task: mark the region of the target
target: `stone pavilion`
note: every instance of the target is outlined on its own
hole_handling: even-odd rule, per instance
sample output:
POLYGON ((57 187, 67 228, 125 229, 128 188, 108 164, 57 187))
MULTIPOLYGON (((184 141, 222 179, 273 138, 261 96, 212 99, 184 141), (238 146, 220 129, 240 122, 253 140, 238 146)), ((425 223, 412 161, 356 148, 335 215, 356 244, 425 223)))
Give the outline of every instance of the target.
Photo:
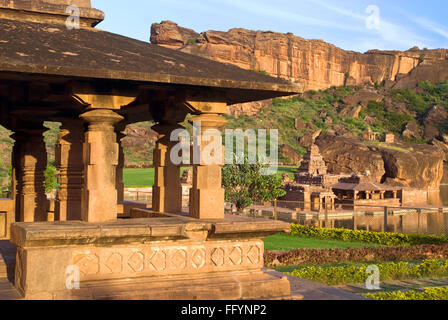
MULTIPOLYGON (((170 141, 169 136, 190 113, 193 121, 201 121, 203 134, 209 128, 220 129, 227 121, 222 117, 228 105, 297 94, 301 88, 286 81, 103 31, 94 27, 104 19, 104 13, 93 8, 89 0, 73 0, 68 2, 79 7, 80 19, 79 28, 67 29, 67 0, 0 0, 0 124, 13 132, 14 145, 12 157, 13 175, 11 198, 0 202, 4 236, 17 246, 13 285, 26 299, 249 299, 280 298, 290 296, 290 286, 288 280, 263 271, 263 237, 288 230, 287 223, 224 215, 224 191, 221 185, 221 165, 194 164, 188 214, 181 214, 182 190, 179 178, 180 167, 171 162, 169 154, 175 142, 170 141), (123 204, 122 172, 124 157, 120 141, 127 124, 150 120, 157 122, 153 129, 160 135, 154 152, 155 180, 152 210, 140 209, 141 218, 117 219, 123 204), (56 150, 56 157, 59 173, 59 188, 54 209, 54 221, 49 221, 47 203, 43 185, 47 157, 43 135, 45 129, 43 121, 54 121, 62 124, 56 150), (80 281, 79 289, 69 283, 78 276, 80 281)), ((202 149, 210 142, 201 142, 202 149)))

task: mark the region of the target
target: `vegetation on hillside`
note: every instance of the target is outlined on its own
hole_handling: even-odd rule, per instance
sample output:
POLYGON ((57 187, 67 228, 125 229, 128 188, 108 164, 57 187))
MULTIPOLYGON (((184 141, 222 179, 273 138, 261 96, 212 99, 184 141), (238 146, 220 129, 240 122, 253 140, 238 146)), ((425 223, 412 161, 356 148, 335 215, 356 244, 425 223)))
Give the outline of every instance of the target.
MULTIPOLYGON (((361 110, 358 117, 354 118, 343 112, 345 107, 343 99, 360 91, 363 87, 355 86, 332 87, 326 90, 316 91, 310 90, 302 97, 295 97, 288 99, 274 99, 271 108, 262 109, 258 113, 251 116, 243 115, 236 117, 227 114, 228 128, 257 129, 279 129, 279 145, 288 145, 300 155, 306 154, 306 149, 302 147, 298 141, 306 134, 307 129, 296 129, 295 124, 296 119, 303 123, 307 124, 316 131, 321 129, 323 133, 330 129, 347 131, 355 136, 360 136, 370 127, 372 131, 382 134, 387 133, 394 133, 400 137, 407 123, 414 122, 420 127, 423 123, 424 118, 430 108, 437 104, 445 106, 448 110, 448 79, 438 85, 434 85, 427 81, 421 82, 417 89, 400 89, 389 91, 385 90, 382 86, 377 84, 374 88, 390 100, 389 104, 404 104, 405 108, 402 112, 390 111, 386 106, 386 102, 370 101, 367 107, 361 110), (375 123, 369 124, 366 118, 374 119, 375 123)), ((441 133, 448 133, 448 124, 444 124, 440 126, 441 133)), ((423 138, 410 141, 416 143, 427 143, 423 138)), ((285 163, 289 160, 280 155, 280 161, 285 163)))

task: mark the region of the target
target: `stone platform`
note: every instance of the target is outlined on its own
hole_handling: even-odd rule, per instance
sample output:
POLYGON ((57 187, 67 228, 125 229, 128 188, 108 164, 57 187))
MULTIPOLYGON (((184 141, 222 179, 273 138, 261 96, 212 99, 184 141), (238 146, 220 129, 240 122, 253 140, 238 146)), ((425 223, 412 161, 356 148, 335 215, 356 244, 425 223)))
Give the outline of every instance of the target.
POLYGON ((146 218, 125 219, 107 223, 59 222, 31 223, 17 223, 12 226, 12 240, 17 246, 15 285, 20 294, 28 299, 224 299, 260 299, 283 298, 290 296, 290 284, 286 277, 272 275, 262 271, 264 246, 261 237, 290 230, 288 223, 227 215, 224 220, 198 220, 175 214, 159 214, 140 209, 140 215, 146 214, 146 218), (80 289, 67 289, 67 283, 71 284, 75 270, 79 270, 80 289))

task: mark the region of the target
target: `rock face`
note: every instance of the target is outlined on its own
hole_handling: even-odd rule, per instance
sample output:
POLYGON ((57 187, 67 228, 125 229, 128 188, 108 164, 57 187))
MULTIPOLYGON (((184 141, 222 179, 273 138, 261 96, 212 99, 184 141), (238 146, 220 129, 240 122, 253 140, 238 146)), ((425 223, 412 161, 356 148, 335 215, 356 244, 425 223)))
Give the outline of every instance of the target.
MULTIPOLYGON (((272 76, 287 79, 293 82, 306 84, 305 90, 327 89, 331 86, 351 85, 379 83, 383 81, 394 81, 409 73, 418 66, 422 66, 416 73, 415 78, 420 73, 434 73, 430 76, 438 79, 448 72, 448 68, 434 72, 434 62, 445 61, 448 57, 448 50, 444 49, 434 50, 420 50, 413 48, 404 52, 371 50, 363 54, 358 52, 346 51, 321 40, 308 40, 294 35, 290 33, 284 34, 267 31, 254 31, 236 28, 227 32, 213 31, 207 31, 199 34, 192 30, 180 27, 175 23, 168 21, 164 21, 160 24, 154 23, 151 28, 151 42, 157 44, 215 60, 236 65, 242 68, 257 71, 261 70, 272 76)), ((409 85, 412 79, 402 80, 399 86, 409 85)))
POLYGON ((286 144, 282 145, 281 144, 279 151, 282 156, 290 160, 292 164, 297 164, 300 162, 301 158, 299 154, 291 147, 288 145, 284 145, 286 144))
POLYGON ((372 152, 370 148, 357 139, 339 136, 329 136, 325 135, 317 138, 316 143, 319 147, 321 153, 327 165, 328 172, 334 174, 350 174, 354 173, 358 175, 368 174, 370 176, 371 182, 380 182, 385 173, 384 163, 380 152, 372 152))
POLYGON ((429 140, 439 136, 440 132, 437 126, 441 124, 445 123, 448 117, 447 112, 445 107, 441 105, 435 105, 430 109, 425 117, 424 122, 424 137, 429 140))
POLYGON ((140 165, 144 166, 149 165, 152 161, 152 153, 155 146, 155 143, 158 138, 158 134, 154 131, 148 128, 140 127, 136 125, 128 125, 125 130, 126 137, 122 138, 122 145, 125 149, 125 166, 130 167, 140 166, 140 165))
POLYGON ((438 190, 443 176, 443 162, 446 154, 439 147, 432 145, 400 145, 400 147, 392 148, 370 145, 359 139, 339 136, 331 136, 325 135, 317 138, 316 142, 327 165, 329 173, 340 174, 369 174, 371 182, 425 189, 438 190))

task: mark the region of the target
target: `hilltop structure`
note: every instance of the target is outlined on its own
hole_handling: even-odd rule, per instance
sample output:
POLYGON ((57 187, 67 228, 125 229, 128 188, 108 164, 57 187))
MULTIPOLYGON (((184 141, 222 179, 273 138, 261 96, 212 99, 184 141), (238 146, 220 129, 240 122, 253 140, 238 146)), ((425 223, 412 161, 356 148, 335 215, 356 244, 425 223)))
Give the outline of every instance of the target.
MULTIPOLYGON (((221 165, 193 164, 193 185, 190 192, 189 215, 182 214, 182 189, 179 178, 180 167, 171 162, 169 155, 174 143, 169 140, 170 134, 189 113, 194 115, 191 121, 202 121, 201 136, 208 129, 220 129, 226 122, 222 115, 227 112, 227 105, 296 94, 300 89, 286 81, 95 29, 105 16, 102 12, 92 8, 89 0, 75 0, 69 2, 79 7, 80 25, 67 28, 67 0, 0 1, 0 124, 14 132, 12 199, 0 202, 4 233, 3 238, 10 239, 17 247, 14 276, 16 289, 26 298, 51 299, 93 298, 98 299, 254 299, 290 296, 289 280, 263 272, 263 244, 260 237, 289 230, 289 225, 279 221, 268 221, 226 216, 224 212, 224 191, 221 185, 221 165), (153 128, 159 135, 154 153, 155 179, 152 210, 131 208, 131 216, 141 219, 119 219, 124 204, 122 174, 124 157, 120 142, 126 124, 148 120, 158 122, 153 128), (63 123, 56 150, 60 186, 54 206, 54 218, 48 214, 49 207, 43 187, 44 171, 47 161, 43 137, 45 120, 63 123), (66 278, 70 266, 80 272, 80 290, 71 290, 66 278)), ((199 149, 208 146, 204 139, 199 149)))

